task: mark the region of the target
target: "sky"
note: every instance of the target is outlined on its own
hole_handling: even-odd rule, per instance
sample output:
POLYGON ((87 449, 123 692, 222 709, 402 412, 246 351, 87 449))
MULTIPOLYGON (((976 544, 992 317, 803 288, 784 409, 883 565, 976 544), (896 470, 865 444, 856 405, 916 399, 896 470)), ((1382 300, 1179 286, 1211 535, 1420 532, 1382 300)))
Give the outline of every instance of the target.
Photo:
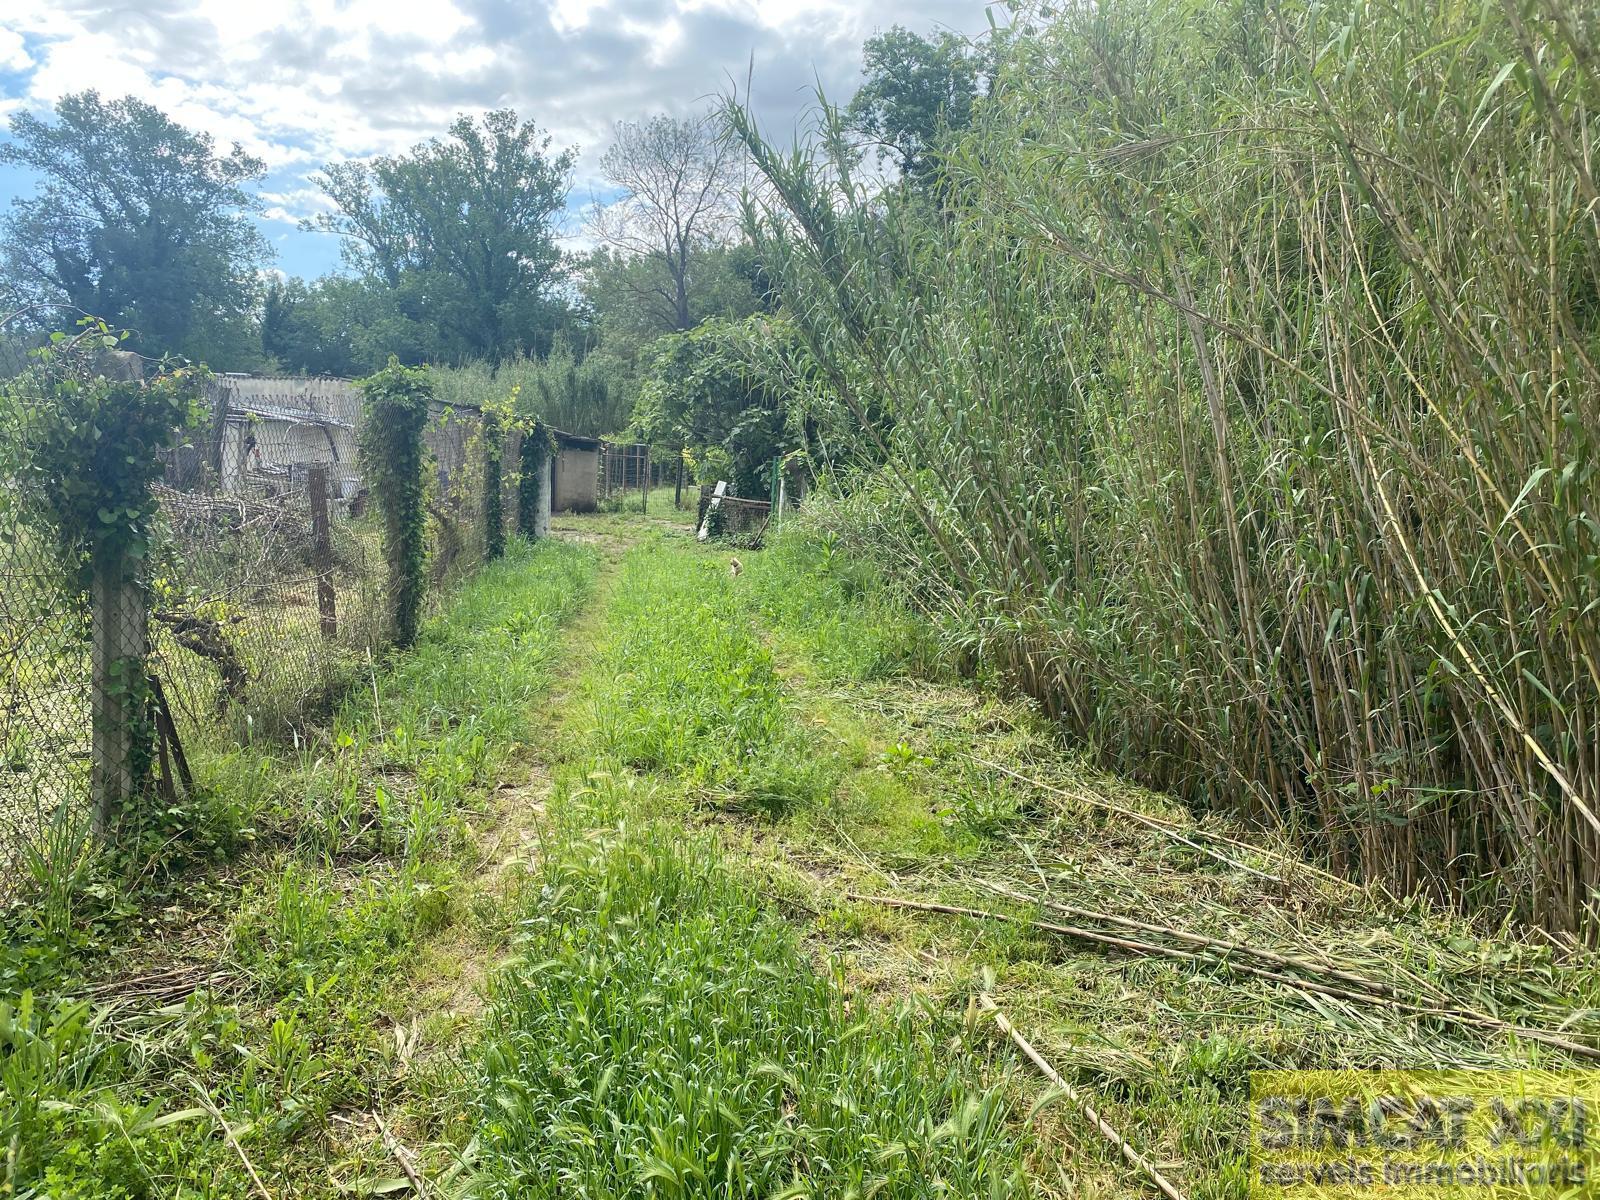
MULTIPOLYGON (((0 120, 24 109, 44 113, 62 95, 94 87, 107 99, 132 94, 159 107, 183 125, 212 134, 221 150, 236 142, 267 163, 260 228, 278 254, 274 267, 290 275, 316 276, 339 266, 336 239, 296 228, 325 203, 309 177, 326 163, 401 151, 443 131, 454 115, 511 106, 553 134, 554 147, 576 146, 581 152, 566 224, 574 245, 583 241, 579 209, 604 192, 596 173, 615 121, 691 112, 734 85, 753 84, 752 99, 768 133, 785 139, 798 125, 818 83, 832 101, 846 101, 860 83, 861 42, 896 23, 922 33, 938 28, 976 35, 989 28, 984 0, 446 0, 426 4, 395 0, 0 0, 0 120)), ((31 194, 32 179, 17 167, 0 166, 0 202, 31 194)))

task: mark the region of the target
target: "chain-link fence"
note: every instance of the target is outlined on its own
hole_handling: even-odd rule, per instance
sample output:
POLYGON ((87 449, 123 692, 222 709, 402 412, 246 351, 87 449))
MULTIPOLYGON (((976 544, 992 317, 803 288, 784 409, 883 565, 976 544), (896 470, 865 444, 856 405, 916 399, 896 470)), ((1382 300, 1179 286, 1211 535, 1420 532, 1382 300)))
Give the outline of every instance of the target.
POLYGON ((149 584, 152 656, 180 725, 190 733, 225 726, 233 736, 277 735, 317 716, 344 679, 379 643, 382 636, 382 563, 375 527, 362 519, 369 501, 357 466, 355 436, 360 414, 359 394, 343 381, 223 379, 212 384, 208 427, 172 453, 164 483, 158 489, 160 516, 149 584))
MULTIPOLYGON (((219 377, 209 385, 204 418, 161 463, 149 552, 126 578, 102 579, 68 554, 53 530, 28 517, 14 486, 33 456, 43 410, 12 384, 28 364, 21 338, 0 345, 0 708, 0 904, 49 864, 54 835, 75 846, 106 795, 149 786, 168 792, 191 785, 188 749, 260 737, 285 737, 324 714, 330 700, 389 643, 389 589, 374 502, 360 470, 361 394, 348 381, 219 377), (130 661, 148 674, 134 687, 103 675, 130 661), (131 747, 140 739, 150 745, 147 763, 131 747)), ((503 443, 498 458, 487 452, 482 413, 435 405, 426 428, 429 579, 432 603, 485 561, 488 518, 515 533, 520 435, 489 423, 489 436, 503 443), (486 504, 486 481, 498 473, 501 504, 486 504)), ((121 367, 137 375, 142 365, 120 355, 121 367)))
MULTIPOLYGON (((28 519, 17 497, 17 477, 42 432, 38 407, 0 403, 0 903, 23 881, 43 870, 50 832, 62 826, 81 827, 88 820, 91 765, 91 615, 79 576, 80 563, 67 561, 52 530, 28 519)), ((0 342, 0 371, 9 381, 26 368, 30 340, 15 333, 0 342)))
POLYGON ((620 443, 602 439, 600 443, 597 486, 599 502, 608 507, 630 507, 630 495, 633 505, 642 507, 647 501, 648 492, 652 484, 651 446, 643 443, 620 443))

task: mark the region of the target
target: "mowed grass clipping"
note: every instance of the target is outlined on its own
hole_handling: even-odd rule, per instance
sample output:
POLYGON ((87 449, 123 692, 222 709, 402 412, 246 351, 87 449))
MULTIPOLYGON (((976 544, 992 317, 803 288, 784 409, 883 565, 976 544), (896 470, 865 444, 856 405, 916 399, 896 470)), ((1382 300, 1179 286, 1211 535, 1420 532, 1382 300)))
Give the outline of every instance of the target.
POLYGON ((837 775, 837 765, 820 751, 787 699, 770 650, 761 641, 733 593, 726 558, 709 554, 691 554, 658 539, 631 551, 625 561, 589 691, 599 755, 636 772, 678 777, 690 788, 732 805, 778 814, 823 796, 837 775))
POLYGON ((906 1011, 887 1016, 858 1006, 837 983, 814 971, 789 927, 765 908, 755 886, 723 865, 709 841, 659 826, 623 827, 601 838, 574 836, 546 856, 530 891, 515 962, 492 985, 493 1009, 476 1061, 480 1076, 475 1115, 479 1195, 531 1197, 1010 1197, 1026 1195, 1016 1128, 997 1092, 969 1089, 956 1069, 950 1027, 906 1011))

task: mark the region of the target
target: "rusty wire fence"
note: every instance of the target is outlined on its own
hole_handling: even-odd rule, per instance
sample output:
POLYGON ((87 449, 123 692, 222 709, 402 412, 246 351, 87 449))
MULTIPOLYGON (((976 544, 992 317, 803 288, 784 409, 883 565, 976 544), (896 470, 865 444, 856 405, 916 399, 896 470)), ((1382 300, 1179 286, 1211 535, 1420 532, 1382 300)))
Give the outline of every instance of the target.
POLYGON ((599 453, 597 485, 598 500, 602 509, 646 508, 653 479, 653 470, 650 445, 645 443, 624 443, 601 438, 599 453))
MULTIPOLYGON (((25 338, 0 339, 0 907, 28 890, 30 880, 82 845, 105 782, 96 778, 128 758, 114 736, 143 722, 158 729, 149 785, 168 793, 194 785, 189 764, 196 747, 223 747, 258 738, 290 740, 327 715, 330 703, 380 657, 389 643, 389 591, 375 508, 359 470, 360 398, 355 386, 343 381, 220 377, 211 385, 206 420, 167 456, 159 483, 152 549, 139 574, 113 597, 87 585, 82 562, 69 562, 52 530, 31 525, 11 483, 37 435, 38 408, 17 402, 8 382, 29 368, 25 338), (127 653, 148 664, 151 712, 121 712, 96 663, 127 653)), ((491 469, 481 413, 437 405, 427 426, 430 608, 485 561, 487 519, 499 517, 506 533, 515 532, 519 434, 503 434, 500 511, 485 501, 491 469)))

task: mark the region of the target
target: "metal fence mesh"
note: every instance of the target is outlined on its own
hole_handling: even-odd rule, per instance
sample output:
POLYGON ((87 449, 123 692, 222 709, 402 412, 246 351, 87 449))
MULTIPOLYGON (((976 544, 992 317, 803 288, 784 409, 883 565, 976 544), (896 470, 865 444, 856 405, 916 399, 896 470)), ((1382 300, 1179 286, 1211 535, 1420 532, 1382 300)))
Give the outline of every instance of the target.
MULTIPOLYGON (((43 868, 41 855, 48 831, 57 822, 79 823, 88 817, 91 761, 90 704, 90 611, 73 563, 65 559, 52 530, 28 522, 18 501, 15 477, 37 435, 37 408, 0 401, 0 903, 4 903, 24 880, 43 868)), ((27 369, 33 340, 8 328, 0 338, 0 376, 9 381, 27 369)))
MULTIPOLYGON (((220 378, 211 386, 209 417, 164 462, 152 548, 138 579, 128 580, 116 597, 91 593, 50 529, 32 527, 16 497, 13 475, 28 458, 37 409, 0 395, 0 906, 51 863, 53 831, 68 826, 79 843, 92 811, 95 772, 128 761, 106 738, 105 706, 113 691, 94 676, 95 638, 108 639, 122 652, 148 654, 153 714, 122 714, 124 725, 151 715, 158 729, 170 717, 172 737, 157 737, 156 784, 167 792, 187 770, 183 747, 226 745, 255 737, 284 738, 325 714, 328 700, 388 642, 391 613, 377 515, 358 468, 359 393, 345 381, 220 378)), ((431 456, 428 486, 430 606, 485 561, 485 424, 477 410, 435 406, 424 435, 431 456)), ((508 534, 515 531, 519 434, 511 432, 502 448, 502 519, 508 534)), ((28 368, 27 338, 0 338, 0 386, 28 368)))
POLYGON ((703 484, 701 488, 697 519, 697 528, 704 530, 709 537, 726 539, 739 544, 754 545, 759 543, 765 532, 771 515, 771 502, 746 499, 726 494, 717 496, 713 485, 703 484))
POLYGON ((601 440, 598 473, 598 494, 601 501, 611 500, 626 503, 630 493, 643 493, 648 491, 652 480, 651 447, 643 443, 630 444, 601 440))
POLYGON ((434 607, 451 585, 482 563, 485 553, 483 423, 479 410, 435 403, 423 435, 433 461, 434 483, 427 505, 429 518, 430 607, 434 607))

